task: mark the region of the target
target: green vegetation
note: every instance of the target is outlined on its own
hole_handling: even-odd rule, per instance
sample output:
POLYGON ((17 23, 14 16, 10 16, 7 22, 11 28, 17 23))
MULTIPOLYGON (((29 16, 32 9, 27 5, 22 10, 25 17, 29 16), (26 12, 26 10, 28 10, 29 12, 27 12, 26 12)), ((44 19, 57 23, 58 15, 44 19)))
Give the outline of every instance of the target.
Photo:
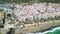
POLYGON ((42 19, 41 17, 40 22, 44 22, 45 21, 43 17, 42 19))
POLYGON ((50 21, 51 21, 55 18, 50 17, 46 18, 50 21))
POLYGON ((10 31, 5 34, 14 34, 15 30, 16 29, 10 28, 10 31))
POLYGON ((4 24, 0 23, 0 28, 3 28, 4 26, 4 24))
POLYGON ((55 16, 55 19, 58 20, 59 20, 60 16, 55 16))
POLYGON ((25 2, 29 2, 29 0, 0 0, 0 3, 20 3, 25 2))
POLYGON ((40 20, 38 16, 35 20, 35 23, 39 23, 40 20))
POLYGON ((26 18, 24 22, 23 20, 21 21, 20 22, 20 23, 29 24, 30 22, 30 24, 34 22, 35 23, 43 22, 41 23, 46 22, 52 21, 59 20, 60 20, 60 16, 55 16, 54 18, 50 17, 49 17, 45 19, 43 18, 39 19, 39 17, 37 17, 33 16, 33 20, 30 18, 26 18))
POLYGON ((37 0, 40 2, 47 2, 48 3, 49 2, 56 3, 60 2, 60 0, 37 0))
POLYGON ((27 3, 28 1, 28 3, 32 1, 37 2, 48 2, 46 3, 50 2, 55 3, 60 3, 60 0, 36 0, 38 1, 34 0, 0 0, 0 3, 27 3))
POLYGON ((24 23, 27 24, 32 23, 33 20, 29 19, 31 18, 26 18, 24 23))
POLYGON ((11 14, 7 14, 8 17, 11 17, 11 14))
POLYGON ((17 22, 14 21, 12 21, 7 24, 15 24, 17 22))
POLYGON ((2 10, 4 9, 0 9, 0 12, 4 11, 2 10))

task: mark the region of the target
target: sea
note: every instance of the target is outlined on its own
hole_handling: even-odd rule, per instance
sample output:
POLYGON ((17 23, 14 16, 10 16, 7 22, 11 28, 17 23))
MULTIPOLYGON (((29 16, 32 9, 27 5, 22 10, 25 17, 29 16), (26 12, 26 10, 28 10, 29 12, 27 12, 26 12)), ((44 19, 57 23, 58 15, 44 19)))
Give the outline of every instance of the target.
POLYGON ((50 30, 42 32, 32 33, 27 33, 30 34, 60 34, 60 27, 55 27, 57 28, 53 28, 50 30))

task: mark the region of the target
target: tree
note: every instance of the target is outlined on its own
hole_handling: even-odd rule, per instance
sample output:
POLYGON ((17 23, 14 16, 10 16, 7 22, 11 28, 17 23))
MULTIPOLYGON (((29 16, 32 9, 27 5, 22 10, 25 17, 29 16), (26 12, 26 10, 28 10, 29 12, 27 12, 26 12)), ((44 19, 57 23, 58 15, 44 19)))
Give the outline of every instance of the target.
POLYGON ((3 28, 4 26, 4 24, 0 23, 0 28, 3 28))
POLYGON ((14 34, 15 30, 16 29, 10 28, 10 31, 5 34, 14 34))
POLYGON ((26 18, 24 23, 27 24, 32 23, 33 20, 30 18, 26 18))
POLYGON ((44 22, 44 18, 42 18, 41 17, 40 22, 44 22))
POLYGON ((0 3, 28 3, 32 1, 35 2, 45 2, 50 3, 48 2, 56 3, 60 2, 60 0, 0 0, 0 3))
POLYGON ((53 17, 56 19, 54 20, 59 20, 58 16, 53 17))

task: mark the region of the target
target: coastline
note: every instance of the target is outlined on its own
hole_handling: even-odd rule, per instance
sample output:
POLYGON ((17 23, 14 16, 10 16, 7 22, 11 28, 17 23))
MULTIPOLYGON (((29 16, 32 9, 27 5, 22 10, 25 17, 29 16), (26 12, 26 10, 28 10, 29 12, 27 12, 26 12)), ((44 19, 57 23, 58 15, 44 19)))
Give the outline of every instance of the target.
MULTIPOLYGON (((23 34, 26 34, 26 33, 33 33, 33 32, 43 32, 52 28, 57 27, 57 26, 60 26, 60 19, 59 20, 57 19, 58 20, 48 21, 48 22, 42 22, 40 23, 40 22, 39 23, 38 22, 36 23, 35 22, 33 24, 24 24, 24 27, 22 28, 19 27, 18 26, 17 27, 13 24, 14 27, 15 28, 15 34, 17 34, 17 32, 20 33, 20 34, 23 33, 23 34)), ((20 13, 19 13, 20 11, 19 10, 21 9, 17 9, 17 11, 19 11, 18 13, 18 17, 19 17, 20 13)), ((54 17, 54 15, 56 15, 55 12, 53 16, 53 13, 52 14, 49 14, 49 15, 52 15, 51 17, 54 17)), ((6 26, 7 29, 7 26, 10 28, 11 27, 12 29, 13 27, 11 27, 11 24, 10 27, 8 25, 6 26)), ((59 14, 58 14, 58 12, 57 12, 57 15, 59 15, 60 16, 60 11, 59 14)), ((33 12, 32 14, 36 15, 33 12)), ((16 12, 16 16, 17 16, 17 12, 16 12)), ((26 17, 27 15, 29 16, 28 14, 26 14, 26 17)), ((19 5, 17 7, 19 7, 19 5)), ((43 18, 45 18, 44 16, 43 18)), ((21 18, 19 18, 20 20, 21 18)), ((48 15, 48 12, 47 15, 48 15)), ((42 13, 41 16, 42 16, 42 13)), ((59 5, 60 6, 60 5, 59 5)), ((27 6, 26 6, 27 7, 27 6)), ((54 6, 53 6, 54 7, 54 6)), ((23 7, 24 8, 24 7, 23 7)), ((43 9, 42 9, 43 10, 43 9)), ((59 10, 58 10, 59 11, 59 10)), ((22 11, 21 11, 22 12, 22 11)), ((23 11, 24 12, 24 11, 23 11)), ((22 13, 23 14, 23 13, 22 13)), ((36 14, 37 14, 37 13, 36 14)), ((39 15, 40 15, 40 14, 39 15)), ((46 14, 45 14, 46 15, 46 14)), ((25 16, 25 15, 24 15, 25 16)), ((24 17, 23 17, 24 18, 24 17)), ((17 23, 17 22, 16 22, 17 23)), ((20 22, 19 22, 20 23, 20 22)), ((16 24, 17 25, 17 24, 16 24)), ((19 26, 20 26, 20 25, 19 26)), ((23 26, 23 25, 22 26, 23 26)))
MULTIPOLYGON (((27 33, 31 33, 39 31, 43 31, 52 27, 56 26, 60 26, 60 21, 59 23, 60 20, 56 20, 58 21, 53 21, 49 23, 40 24, 36 26, 32 26, 31 24, 31 26, 27 26, 22 29, 17 30, 16 28, 16 30, 20 32, 18 33, 24 33, 22 32, 27 33)), ((15 32, 16 32, 16 31, 15 30, 15 32)))

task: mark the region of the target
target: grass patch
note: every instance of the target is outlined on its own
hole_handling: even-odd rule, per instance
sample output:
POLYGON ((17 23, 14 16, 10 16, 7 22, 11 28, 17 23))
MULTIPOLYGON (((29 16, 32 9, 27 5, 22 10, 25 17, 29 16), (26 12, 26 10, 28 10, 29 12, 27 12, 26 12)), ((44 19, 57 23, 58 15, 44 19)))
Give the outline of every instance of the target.
POLYGON ((15 24, 17 22, 14 21, 12 21, 7 24, 15 24))
POLYGON ((0 23, 0 28, 4 28, 4 24, 0 23))

